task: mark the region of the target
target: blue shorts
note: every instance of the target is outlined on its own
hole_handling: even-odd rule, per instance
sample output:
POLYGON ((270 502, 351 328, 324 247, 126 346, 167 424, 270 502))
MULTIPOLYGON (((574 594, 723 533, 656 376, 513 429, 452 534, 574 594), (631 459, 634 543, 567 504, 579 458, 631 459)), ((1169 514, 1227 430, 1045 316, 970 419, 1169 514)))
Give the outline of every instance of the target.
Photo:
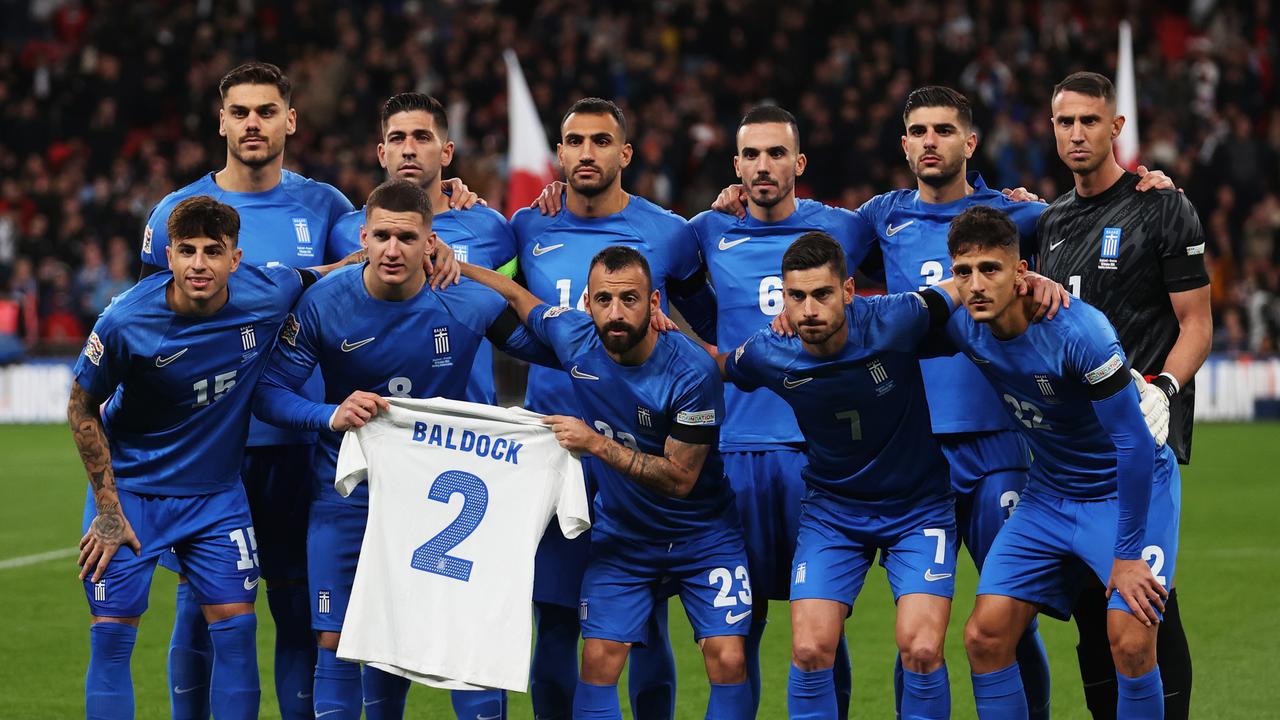
POLYGON ((307 538, 308 584, 311 601, 312 628, 317 631, 340 632, 351 595, 368 516, 367 508, 361 505, 318 499, 311 503, 307 538))
MULTIPOLYGON (((544 532, 535 554, 535 569, 532 599, 536 602, 574 608, 579 607, 583 578, 589 561, 592 532, 588 530, 572 540, 565 539, 560 530, 558 521, 553 518, 544 532)), ((587 490, 588 501, 593 503, 597 487, 592 473, 593 465, 599 461, 589 456, 583 456, 581 463, 587 490)))
POLYGON ((652 543, 630 540, 598 531, 593 536, 590 559, 583 582, 579 613, 583 638, 595 638, 642 645, 648 635, 649 619, 656 604, 668 597, 667 587, 676 587, 697 640, 719 636, 745 636, 749 629, 753 598, 745 549, 739 530, 712 533, 673 543, 652 543))
MULTIPOLYGON (((196 599, 201 605, 254 602, 259 578, 257 542, 243 486, 236 484, 227 489, 207 495, 175 497, 136 494, 123 489, 118 490, 121 508, 139 540, 142 550, 139 555, 127 547, 121 547, 109 564, 101 580, 95 584, 88 578, 83 582, 92 615, 104 617, 132 617, 141 615, 147 608, 151 582, 158 559, 174 553, 187 574, 196 599)), ((86 497, 82 526, 86 532, 96 513, 92 491, 86 497)))
POLYGON ((885 567, 895 602, 904 595, 920 593, 950 598, 954 595, 957 545, 954 505, 950 495, 927 500, 908 511, 897 515, 875 516, 861 515, 843 507, 838 499, 811 490, 802 503, 799 534, 792 575, 791 600, 812 599, 832 600, 852 606, 863 585, 867 572, 879 550, 881 566, 885 567))
MULTIPOLYGON (((307 521, 312 492, 310 477, 311 458, 314 445, 289 445, 247 447, 245 451, 241 474, 260 547, 261 576, 269 582, 303 579, 307 573, 306 555, 307 521)), ((183 572, 174 553, 161 555, 160 565, 174 572, 183 572)))
POLYGON ((939 435, 937 439, 950 467, 952 486, 956 494, 957 530, 980 572, 985 558, 996 535, 1016 506, 1026 485, 1029 466, 1029 449, 1023 436, 1018 431, 999 431, 986 433, 962 433, 939 435))
MULTIPOLYGON (((1018 507, 993 544, 979 581, 978 593, 1008 596, 1040 606, 1042 612, 1066 620, 1090 571, 1105 585, 1111 575, 1119 507, 1117 499, 1093 500, 1073 500, 1040 493, 1032 489, 1024 493, 1018 507)), ((1173 582, 1178 541, 1180 505, 1180 475, 1175 463, 1158 460, 1148 513, 1142 558, 1150 563, 1158 581, 1168 589, 1173 582)), ((1118 593, 1113 593, 1107 607, 1128 612, 1128 606, 1118 593)))
POLYGON ((756 452, 726 452, 722 454, 725 473, 735 494, 736 504, 741 518, 750 574, 756 596, 764 600, 786 600, 789 596, 790 573, 799 525, 800 505, 806 489, 801 472, 808 462, 803 452, 796 450, 773 450, 756 452))

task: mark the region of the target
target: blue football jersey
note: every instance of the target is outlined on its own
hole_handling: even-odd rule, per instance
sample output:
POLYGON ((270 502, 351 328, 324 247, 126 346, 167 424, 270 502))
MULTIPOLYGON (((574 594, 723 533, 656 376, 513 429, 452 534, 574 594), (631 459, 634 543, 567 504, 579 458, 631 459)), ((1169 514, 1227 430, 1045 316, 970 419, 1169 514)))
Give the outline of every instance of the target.
MULTIPOLYGON (((886 287, 892 293, 912 291, 935 285, 951 276, 951 260, 946 246, 950 220, 976 204, 990 206, 1005 212, 1018 228, 1025 244, 1034 239, 1037 220, 1047 206, 1041 203, 1011 201, 998 191, 989 189, 977 173, 970 173, 969 180, 975 191, 961 200, 944 204, 932 204, 920 201, 919 190, 900 190, 875 196, 860 208, 883 251, 886 287)), ((1000 407, 999 399, 973 364, 961 356, 922 360, 921 368, 929 397, 934 433, 986 432, 1011 428, 1007 415, 1000 407)))
MULTIPOLYGON (((631 196, 628 204, 621 212, 602 218, 581 218, 566 209, 553 216, 544 216, 534 209, 524 209, 516 213, 511 223, 518 249, 518 263, 527 288, 543 301, 556 306, 584 309, 587 279, 591 260, 599 251, 614 245, 625 245, 640 252, 650 264, 654 287, 662 293, 662 308, 667 309, 666 286, 687 279, 701 271, 702 263, 694 236, 685 220, 638 196, 631 196)), ((525 407, 541 413, 566 413, 572 411, 570 383, 564 372, 550 368, 530 367, 525 407)))
MULTIPOLYGON (((809 200, 799 200, 795 212, 780 222, 764 223, 749 215, 744 219, 713 211, 702 212, 690 222, 717 292, 717 341, 722 348, 734 348, 781 313, 783 306, 781 256, 798 237, 810 231, 825 231, 843 245, 851 274, 875 242, 868 225, 857 213, 809 200)), ((749 393, 731 384, 725 387, 726 417, 721 434, 722 452, 778 449, 789 443, 805 442, 786 403, 766 387, 749 393)))
MULTIPOLYGON (((463 399, 479 343, 508 305, 497 293, 469 279, 439 291, 426 286, 411 299, 395 302, 371 297, 362 279, 367 263, 335 271, 311 288, 285 321, 275 353, 260 385, 254 410, 271 421, 302 425, 319 431, 314 467, 317 496, 332 501, 367 505, 367 489, 358 489, 344 501, 332 486, 342 434, 327 430, 329 418, 340 403, 356 390, 397 397, 463 399), (324 381, 324 402, 314 402, 298 396, 296 391, 318 366, 324 381)), ((517 351, 537 345, 519 322, 504 346, 517 351)))
MULTIPOLYGON (((535 336, 554 349, 571 390, 557 403, 609 438, 645 453, 663 457, 666 439, 678 425, 694 428, 718 428, 724 416, 723 385, 714 360, 690 338, 675 332, 661 333, 652 354, 639 366, 620 365, 607 354, 587 313, 544 303, 529 313, 528 324, 535 336)), ((599 489, 595 502, 595 527, 607 533, 644 541, 665 542, 738 527, 739 522, 719 451, 713 446, 688 497, 678 498, 656 493, 599 461, 595 466, 599 489)))
POLYGON ((117 487, 141 494, 185 496, 214 493, 238 483, 249 420, 252 390, 270 357, 273 344, 288 309, 302 292, 301 277, 293 268, 242 266, 229 276, 229 301, 218 312, 206 317, 181 316, 169 308, 165 292, 173 277, 168 271, 151 275, 114 300, 99 318, 74 369, 75 380, 94 397, 108 398, 102 411, 117 487))
MULTIPOLYGON (((1110 435, 1100 422, 1091 403, 1098 398, 1098 388, 1109 383, 1129 384, 1128 362, 1110 323, 1100 311, 1078 299, 1048 322, 1032 322, 1025 333, 1009 340, 998 340, 987 326, 974 322, 967 311, 957 311, 946 327, 946 337, 967 356, 987 378, 1007 414, 1028 440, 1034 459, 1030 471, 1028 488, 1067 498, 1094 499, 1117 497, 1117 452, 1110 435)), ((1152 443, 1154 454, 1171 453, 1167 446, 1158 448, 1152 443)), ((1119 390, 1136 394, 1136 388, 1119 390)))
MULTIPOLYGON (((240 216, 239 248, 243 251, 243 263, 258 266, 279 265, 300 268, 325 264, 337 261, 359 248, 358 235, 354 244, 332 231, 336 222, 353 208, 351 204, 334 186, 312 180, 283 169, 280 183, 268 191, 247 193, 225 191, 218 186, 212 173, 166 196, 153 209, 145 227, 141 252, 142 262, 163 268, 169 267, 165 250, 169 243, 167 220, 174 207, 187 198, 200 195, 208 195, 235 208, 240 216)), ((248 442, 251 446, 308 443, 314 441, 312 436, 269 426, 253 418, 248 442)), ((307 389, 317 399, 322 391, 316 378, 307 389)))
MULTIPOLYGON (((515 258, 515 241, 509 225, 501 214, 489 208, 477 205, 468 210, 453 210, 433 215, 432 229, 453 251, 457 260, 496 270, 515 258)), ((497 402, 493 371, 493 347, 487 340, 483 340, 476 356, 465 399, 472 402, 493 404, 497 402)), ((357 248, 360 244, 360 229, 365 221, 365 210, 361 209, 344 215, 335 226, 335 232, 352 241, 357 248)))
POLYGON ((789 405, 807 442, 808 466, 801 472, 808 486, 840 499, 841 504, 860 514, 891 514, 905 511, 925 498, 945 496, 950 490, 948 467, 933 437, 915 348, 931 327, 945 319, 948 302, 935 292, 931 308, 920 293, 910 293, 870 298, 858 297, 845 309, 850 338, 837 354, 818 358, 805 349, 799 337, 784 337, 767 328, 758 331, 726 358, 726 377, 745 391, 768 387, 789 405))

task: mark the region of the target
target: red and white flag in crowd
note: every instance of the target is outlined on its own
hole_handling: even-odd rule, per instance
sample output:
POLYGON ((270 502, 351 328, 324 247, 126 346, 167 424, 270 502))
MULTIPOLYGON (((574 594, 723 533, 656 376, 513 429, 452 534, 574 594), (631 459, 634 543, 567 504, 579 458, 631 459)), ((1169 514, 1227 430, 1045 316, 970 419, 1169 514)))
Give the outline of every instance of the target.
POLYGON ((549 182, 555 179, 554 159, 529 88, 514 50, 506 49, 503 56, 507 71, 507 99, 509 119, 508 179, 506 214, 509 219, 518 210, 529 205, 549 182))
POLYGON ((1139 163, 1139 122, 1136 95, 1136 85, 1130 24, 1126 21, 1121 21, 1119 25, 1119 45, 1116 86, 1117 96, 1117 113, 1125 118, 1125 124, 1115 143, 1115 151, 1117 162, 1128 171, 1135 171, 1139 163))

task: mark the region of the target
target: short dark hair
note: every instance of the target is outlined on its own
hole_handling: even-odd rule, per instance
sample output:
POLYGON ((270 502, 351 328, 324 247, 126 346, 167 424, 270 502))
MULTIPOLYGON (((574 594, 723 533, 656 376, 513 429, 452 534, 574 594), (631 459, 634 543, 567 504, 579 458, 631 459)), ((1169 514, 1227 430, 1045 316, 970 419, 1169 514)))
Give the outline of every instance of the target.
POLYGON ((948 250, 951 258, 974 250, 995 249, 1011 249, 1019 255, 1019 234, 1015 225, 1004 212, 988 206, 976 205, 964 211, 951 221, 948 232, 948 250))
POLYGON ((1061 92, 1068 91, 1091 97, 1102 98, 1109 105, 1114 105, 1116 101, 1116 92, 1113 83, 1105 76, 1094 72, 1082 71, 1070 74, 1054 87, 1051 99, 1057 97, 1061 92))
POLYGON ((229 89, 235 86, 247 84, 275 85, 287 107, 291 102, 292 83, 277 65, 255 61, 242 64, 224 75, 219 84, 219 93, 224 100, 229 89))
POLYGON ((649 285, 651 291, 653 287, 652 276, 650 266, 646 258, 639 252, 631 247, 619 245, 607 247, 599 252, 593 257, 589 267, 589 274, 598 265, 603 265, 606 272, 610 273, 634 266, 640 267, 649 285))
POLYGON ((949 87, 936 85, 919 87, 910 93, 905 103, 903 111, 903 121, 905 127, 909 114, 916 109, 926 107, 949 107, 955 109, 960 120, 966 128, 972 127, 973 121, 972 109, 968 98, 963 94, 949 87))
POLYGON ((448 138, 448 117, 444 105, 437 99, 427 94, 414 92, 404 92, 389 97, 382 105, 380 113, 381 129, 385 132, 388 120, 394 115, 402 112, 421 111, 427 112, 432 116, 436 130, 442 137, 448 138))
POLYGON ((166 222, 166 228, 171 245, 176 245, 179 241, 200 237, 207 237, 233 248, 238 244, 238 235, 240 227, 240 218, 238 212, 231 205, 224 204, 207 195, 200 195, 186 198, 172 210, 166 222))
POLYGON ((625 116, 621 109, 612 101, 596 97, 587 97, 574 102, 562 118, 561 127, 562 132, 565 123, 572 114, 612 115, 618 125, 621 136, 619 140, 625 142, 627 135, 627 126, 625 116))
POLYGON ((742 118, 739 124, 739 129, 745 126, 754 124, 777 123, 785 124, 790 126, 798 148, 800 135, 796 119, 792 113, 776 105, 764 104, 751 108, 742 118))
POLYGON ((414 183, 400 179, 393 179, 384 182, 375 188, 367 198, 364 210, 366 221, 373 209, 379 208, 394 212, 418 212, 423 218, 424 222, 430 224, 433 216, 430 199, 425 191, 414 183))
POLYGON ((782 259, 782 272, 811 269, 828 266, 842 279, 848 277, 846 257, 843 248, 831 235, 820 231, 812 231, 802 235, 793 242, 784 253, 782 259))

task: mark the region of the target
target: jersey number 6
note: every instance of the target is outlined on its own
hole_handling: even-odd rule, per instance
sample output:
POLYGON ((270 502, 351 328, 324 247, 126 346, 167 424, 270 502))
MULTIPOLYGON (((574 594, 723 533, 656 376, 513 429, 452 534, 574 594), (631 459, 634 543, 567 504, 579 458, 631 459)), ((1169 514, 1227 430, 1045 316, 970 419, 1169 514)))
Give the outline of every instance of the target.
POLYGON ((414 551, 411 561, 412 568, 468 582, 473 565, 472 561, 445 554, 463 541, 478 527, 487 510, 488 496, 487 487, 479 477, 465 471, 451 470, 440 474, 433 482, 427 495, 430 500, 448 504, 453 494, 457 493, 463 495, 463 506, 458 516, 440 532, 414 551))

